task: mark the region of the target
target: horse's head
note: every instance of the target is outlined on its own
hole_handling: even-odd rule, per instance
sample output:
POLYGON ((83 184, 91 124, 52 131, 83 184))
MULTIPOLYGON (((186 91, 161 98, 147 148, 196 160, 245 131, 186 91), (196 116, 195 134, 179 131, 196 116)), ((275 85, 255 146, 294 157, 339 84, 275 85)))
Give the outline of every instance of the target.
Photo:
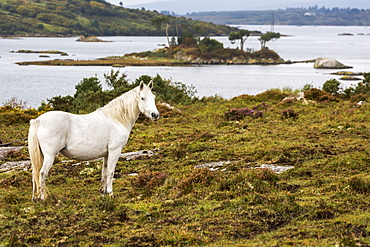
POLYGON ((144 114, 146 116, 151 119, 159 119, 160 114, 156 107, 155 100, 155 96, 152 92, 151 90, 153 87, 153 81, 150 81, 148 85, 145 85, 143 81, 140 84, 139 89, 140 87, 139 100, 138 105, 140 112, 144 114))

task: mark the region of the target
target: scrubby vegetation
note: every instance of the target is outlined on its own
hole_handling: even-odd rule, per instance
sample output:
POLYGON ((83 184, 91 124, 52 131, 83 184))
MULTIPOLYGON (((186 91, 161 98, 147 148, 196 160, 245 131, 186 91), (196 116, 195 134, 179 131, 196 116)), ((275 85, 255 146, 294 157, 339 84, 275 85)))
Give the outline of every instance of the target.
POLYGON ((85 78, 78 84, 75 86, 76 90, 74 96, 58 96, 48 99, 47 103, 43 102, 39 108, 39 110, 44 111, 49 109, 60 110, 75 113, 88 113, 93 111, 98 108, 103 106, 113 99, 139 85, 141 81, 147 83, 151 80, 153 80, 157 100, 173 104, 188 104, 195 100, 196 89, 192 86, 186 86, 185 84, 164 79, 158 75, 154 77, 143 75, 131 83, 126 78, 126 74, 120 74, 120 72, 111 70, 110 74, 104 74, 105 81, 110 88, 110 90, 103 91, 101 83, 97 77, 85 78))
MULTIPOLYGON (((101 197, 98 193, 101 169, 101 160, 79 163, 59 157, 50 172, 48 183, 50 197, 44 202, 33 203, 31 199, 32 187, 30 170, 0 173, 0 244, 14 246, 102 246, 106 245, 123 246, 358 246, 370 246, 369 210, 370 172, 369 160, 370 148, 367 143, 370 136, 369 105, 364 104, 360 106, 348 99, 317 89, 310 88, 305 93, 313 95, 307 105, 295 99, 281 101, 291 94, 275 89, 256 95, 242 95, 229 100, 213 97, 197 99, 179 87, 171 87, 167 89, 181 90, 185 97, 176 101, 155 87, 159 101, 170 101, 175 108, 159 106, 163 116, 159 121, 153 122, 141 120, 136 123, 124 152, 146 149, 159 149, 157 155, 129 161, 119 160, 116 170, 114 184, 115 198, 101 197), (264 164, 287 165, 295 167, 277 175, 269 169, 255 169, 264 164), (196 169, 196 165, 225 161, 218 170, 196 169), (260 117, 249 117, 250 110, 263 112, 260 117), (324 95, 330 95, 338 100, 325 100, 324 95)), ((1 138, 4 143, 27 134, 28 123, 1 123, 1 138)), ((124 80, 119 82, 120 75, 110 74, 110 82, 115 90, 127 86, 124 80)), ((27 156, 26 152, 19 156, 10 156, 1 162, 20 160, 27 156)), ((89 93, 109 94, 98 89, 89 93)), ((83 89, 72 101, 87 92, 83 89)), ((370 92, 361 91, 368 100, 370 92)))
POLYGON ((176 45, 174 45, 153 51, 154 52, 149 51, 127 54, 124 57, 129 58, 136 57, 160 61, 164 59, 173 59, 179 63, 188 64, 264 64, 275 64, 284 63, 284 61, 276 52, 265 47, 258 51, 245 51, 242 49, 236 49, 224 48, 223 44, 216 40, 207 37, 202 39, 189 35, 191 36, 183 36, 178 39, 176 45))

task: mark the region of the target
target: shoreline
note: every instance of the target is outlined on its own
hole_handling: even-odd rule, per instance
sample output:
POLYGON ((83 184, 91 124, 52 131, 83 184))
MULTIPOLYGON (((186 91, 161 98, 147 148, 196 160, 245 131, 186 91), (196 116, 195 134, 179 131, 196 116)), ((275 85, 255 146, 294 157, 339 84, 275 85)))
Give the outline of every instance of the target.
POLYGON ((161 60, 140 59, 136 58, 123 58, 121 59, 106 59, 86 60, 58 59, 43 61, 34 61, 16 62, 16 64, 23 66, 33 65, 44 66, 110 66, 114 67, 137 66, 184 66, 207 65, 276 65, 283 64, 306 63, 311 63, 315 62, 315 59, 312 59, 300 61, 280 61, 269 59, 252 60, 241 63, 230 61, 219 62, 215 61, 201 62, 202 63, 197 62, 176 60, 167 59, 161 60))

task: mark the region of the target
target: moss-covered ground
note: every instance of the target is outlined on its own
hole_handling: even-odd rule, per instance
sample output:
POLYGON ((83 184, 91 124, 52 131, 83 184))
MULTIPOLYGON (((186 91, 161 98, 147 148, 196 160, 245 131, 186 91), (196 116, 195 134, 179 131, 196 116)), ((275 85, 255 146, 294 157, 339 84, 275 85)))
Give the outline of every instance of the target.
MULTIPOLYGON (((19 246, 370 246, 370 191, 369 140, 370 136, 369 105, 358 106, 346 101, 311 103, 307 105, 291 100, 280 103, 284 95, 271 91, 255 96, 242 96, 229 100, 218 99, 202 101, 186 106, 176 105, 177 110, 162 110, 162 118, 158 121, 139 121, 134 127, 128 144, 123 152, 151 149, 160 149, 158 155, 129 161, 121 160, 117 163, 114 185, 114 197, 102 197, 98 192, 100 183, 101 161, 84 162, 79 165, 62 157, 58 157, 47 180, 49 196, 45 202, 31 202, 32 191, 31 170, 0 173, 0 245, 19 246), (248 116, 239 120, 227 120, 224 113, 234 108, 252 108, 262 104, 263 116, 256 118, 248 116), (273 164, 294 166, 294 168, 277 175, 268 169, 253 169, 262 164, 273 164), (194 169, 196 165, 220 161, 230 161, 218 170, 194 169)), ((1 125, 0 134, 3 143, 27 136, 28 124, 1 125)), ((2 161, 26 159, 29 153, 25 150, 2 161)))

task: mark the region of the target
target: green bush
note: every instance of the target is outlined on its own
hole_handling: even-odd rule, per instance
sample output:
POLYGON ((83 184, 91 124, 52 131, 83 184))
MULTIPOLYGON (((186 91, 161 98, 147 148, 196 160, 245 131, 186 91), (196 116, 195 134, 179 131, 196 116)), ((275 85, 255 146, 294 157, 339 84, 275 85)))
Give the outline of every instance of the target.
POLYGON ((153 91, 157 97, 157 101, 163 101, 172 104, 188 104, 198 99, 195 97, 196 89, 192 86, 187 86, 180 82, 172 82, 171 80, 167 80, 158 75, 154 77, 144 75, 138 78, 132 83, 128 82, 125 74, 119 75, 119 71, 114 72, 113 70, 108 74, 104 74, 105 80, 108 86, 113 89, 104 91, 102 89, 101 83, 97 77, 85 78, 78 84, 75 87, 77 92, 72 96, 57 96, 49 99, 47 104, 43 103, 39 110, 59 110, 76 113, 86 113, 91 112, 102 106, 122 94, 138 86, 141 81, 148 84, 152 79, 154 83, 154 87, 153 91))
POLYGON ((76 92, 74 95, 74 98, 76 98, 79 94, 83 92, 87 92, 91 91, 93 92, 102 91, 102 87, 100 82, 98 78, 96 77, 92 77, 88 78, 84 78, 80 83, 75 86, 76 92))
POLYGON ((323 91, 327 92, 333 95, 339 94, 338 93, 338 92, 340 88, 340 82, 338 80, 334 79, 329 79, 331 80, 327 80, 323 85, 323 91))

